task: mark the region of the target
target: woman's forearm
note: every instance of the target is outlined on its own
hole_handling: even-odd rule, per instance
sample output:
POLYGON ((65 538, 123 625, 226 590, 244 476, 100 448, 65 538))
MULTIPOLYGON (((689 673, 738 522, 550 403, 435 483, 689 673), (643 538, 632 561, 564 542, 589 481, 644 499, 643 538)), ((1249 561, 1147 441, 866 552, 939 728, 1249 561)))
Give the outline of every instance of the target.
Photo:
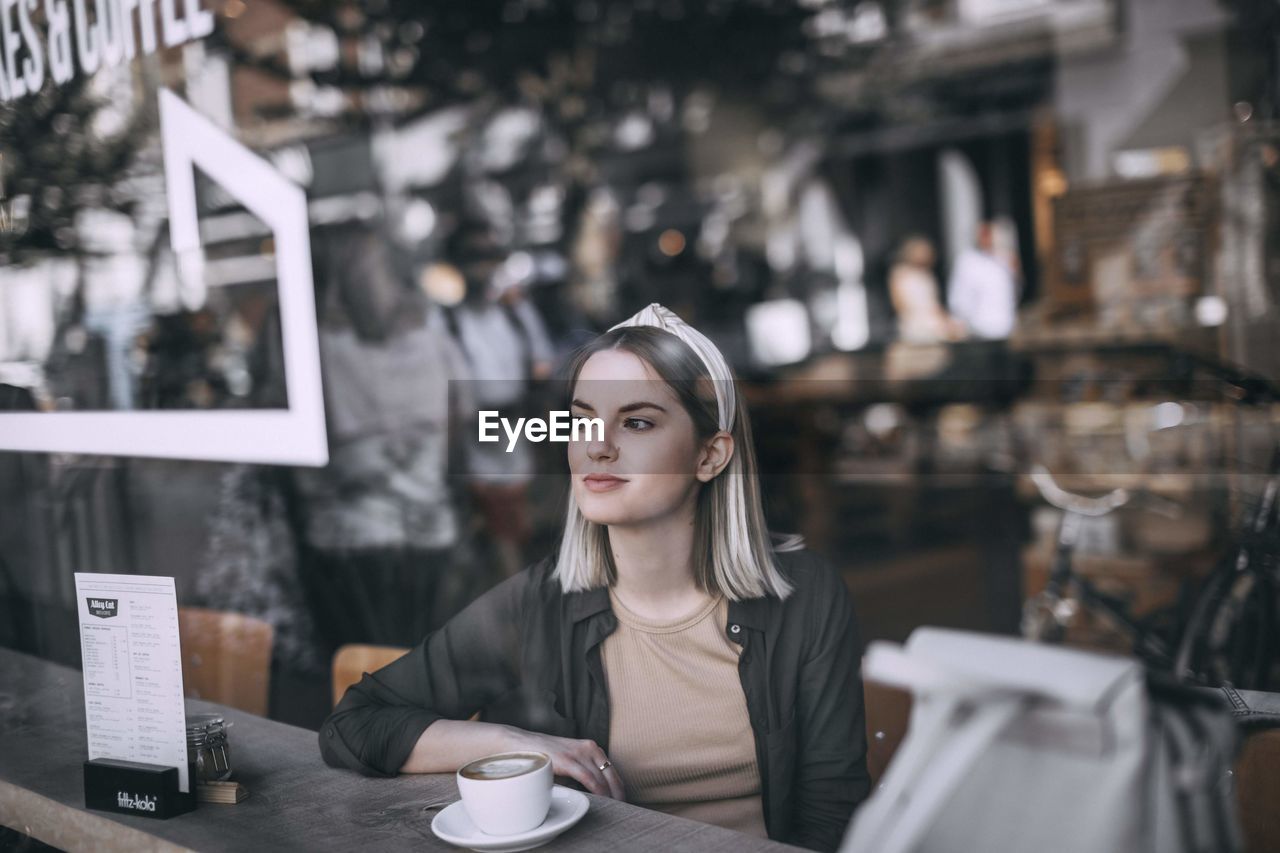
POLYGON ((420 736, 409 757, 400 768, 400 773, 441 773, 452 772, 475 759, 502 752, 542 752, 551 759, 554 775, 575 780, 590 792, 625 800, 625 790, 622 780, 604 752, 594 741, 554 736, 525 730, 517 727, 484 722, 440 719, 428 726, 420 736))
POLYGON ((476 721, 440 719, 429 725, 419 738, 408 758, 400 769, 400 773, 442 773, 453 772, 463 765, 477 758, 515 749, 517 729, 504 725, 476 721))

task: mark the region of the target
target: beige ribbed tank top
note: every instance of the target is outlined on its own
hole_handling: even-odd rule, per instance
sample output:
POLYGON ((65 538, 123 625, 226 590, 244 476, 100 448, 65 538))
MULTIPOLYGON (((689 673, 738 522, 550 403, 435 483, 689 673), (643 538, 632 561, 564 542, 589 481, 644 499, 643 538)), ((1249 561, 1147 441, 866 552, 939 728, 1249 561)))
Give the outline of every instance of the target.
POLYGON ((642 618, 621 604, 610 589, 610 598, 619 626, 601 645, 610 702, 609 758, 618 769, 631 803, 763 837, 767 835, 763 815, 754 740, 738 670, 741 647, 726 637, 727 602, 721 595, 697 612, 675 622, 660 623, 642 618))

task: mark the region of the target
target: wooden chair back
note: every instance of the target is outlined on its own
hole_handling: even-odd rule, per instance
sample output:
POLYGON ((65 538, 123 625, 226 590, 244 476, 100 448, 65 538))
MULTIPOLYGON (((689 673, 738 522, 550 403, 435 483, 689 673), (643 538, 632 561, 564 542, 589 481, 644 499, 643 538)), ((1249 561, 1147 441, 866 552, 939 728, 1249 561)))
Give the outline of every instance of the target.
POLYGON ((1235 768, 1235 780, 1245 851, 1280 851, 1280 812, 1275 808, 1280 799, 1280 727, 1249 732, 1243 743, 1235 768))
POLYGON ((332 693, 334 706, 336 706, 348 688, 358 682, 366 672, 373 672, 396 660, 408 652, 408 648, 389 646, 350 644, 339 648, 333 657, 332 666, 332 693))
POLYGON ((912 702, 911 694, 899 689, 864 680, 865 723, 868 748, 867 757, 867 767, 873 786, 879 782, 898 747, 906 735, 912 702))
POLYGON ((231 612, 183 606, 178 612, 182 654, 182 665, 185 695, 189 697, 209 700, 262 716, 267 716, 274 629, 270 624, 260 619, 231 612))

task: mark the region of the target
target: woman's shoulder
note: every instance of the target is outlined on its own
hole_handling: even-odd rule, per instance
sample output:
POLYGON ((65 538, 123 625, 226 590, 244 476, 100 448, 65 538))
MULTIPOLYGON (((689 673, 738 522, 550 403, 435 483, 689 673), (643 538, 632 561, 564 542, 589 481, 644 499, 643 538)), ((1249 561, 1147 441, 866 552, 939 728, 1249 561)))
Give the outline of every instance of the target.
POLYGON ((529 608, 544 606, 558 592, 559 586, 553 576, 555 562, 554 558, 545 558, 500 581, 482 593, 465 608, 463 613, 487 613, 500 612, 509 617, 515 616, 529 608))
POLYGON ((852 599, 843 577, 823 555, 801 547, 795 550, 775 552, 778 568, 791 585, 791 593, 783 600, 769 599, 765 607, 769 615, 766 622, 778 632, 777 641, 785 645, 788 637, 801 644, 792 648, 808 648, 833 631, 841 632, 856 622, 852 599))
POLYGON ((513 583, 526 606, 557 609, 568 599, 581 594, 565 593, 556 571, 558 554, 553 552, 527 566, 507 581, 513 583))
POLYGON ((792 584, 793 590, 788 600, 794 599, 810 601, 833 595, 838 592, 847 595, 842 577, 832 566, 826 558, 816 552, 802 546, 789 550, 780 550, 775 552, 778 567, 788 581, 792 584))
POLYGON ((554 574, 557 562, 556 555, 552 553, 541 558, 527 566, 521 573, 525 578, 526 585, 543 595, 556 594, 560 592, 560 584, 554 574))
POLYGON ((529 594, 541 596, 558 589, 559 585, 554 576, 556 561, 554 555, 549 555, 529 564, 524 568, 500 583, 495 589, 506 587, 512 592, 522 596, 529 594))
POLYGON ((512 593, 519 597, 521 611, 524 617, 539 622, 575 621, 609 609, 607 588, 603 586, 579 591, 565 591, 556 570, 559 556, 554 552, 527 567, 509 580, 517 586, 512 593))

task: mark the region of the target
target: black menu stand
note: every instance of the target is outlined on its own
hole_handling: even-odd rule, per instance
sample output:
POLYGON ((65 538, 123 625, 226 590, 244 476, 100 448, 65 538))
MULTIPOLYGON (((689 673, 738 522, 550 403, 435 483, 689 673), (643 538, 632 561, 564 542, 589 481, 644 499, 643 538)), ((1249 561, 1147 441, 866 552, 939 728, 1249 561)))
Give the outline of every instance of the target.
POLYGON ((192 792, 183 794, 179 789, 178 768, 116 759, 95 759, 84 762, 85 804, 87 808, 151 818, 165 819, 194 810, 196 806, 194 774, 190 775, 192 792))

